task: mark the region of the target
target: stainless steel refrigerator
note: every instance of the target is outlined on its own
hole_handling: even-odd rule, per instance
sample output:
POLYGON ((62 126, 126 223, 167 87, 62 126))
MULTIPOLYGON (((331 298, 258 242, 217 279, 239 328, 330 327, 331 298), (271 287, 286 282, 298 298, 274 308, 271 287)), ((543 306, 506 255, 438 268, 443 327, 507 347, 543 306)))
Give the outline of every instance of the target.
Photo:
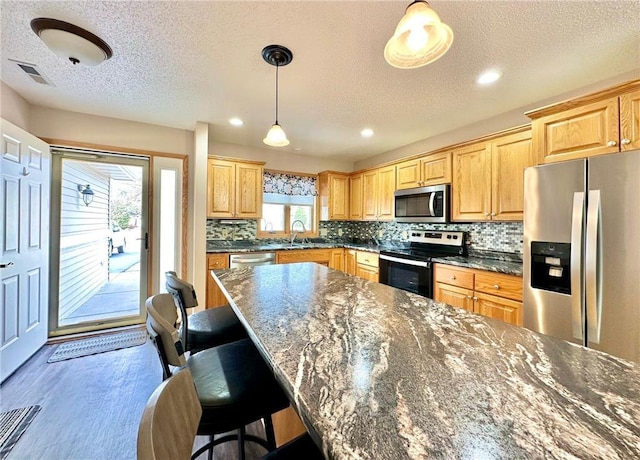
POLYGON ((525 172, 524 207, 524 272, 523 321, 524 327, 640 363, 640 150, 527 168, 525 172))

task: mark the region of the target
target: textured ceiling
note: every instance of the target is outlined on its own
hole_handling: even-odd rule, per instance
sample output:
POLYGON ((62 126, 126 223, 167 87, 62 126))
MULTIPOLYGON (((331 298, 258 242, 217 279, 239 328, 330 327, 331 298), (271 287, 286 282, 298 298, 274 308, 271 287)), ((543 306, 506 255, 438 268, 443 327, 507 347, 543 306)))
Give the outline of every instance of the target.
POLYGON ((263 62, 260 52, 265 45, 276 43, 289 47, 295 56, 292 63, 280 70, 280 122, 292 143, 284 150, 303 154, 357 160, 464 126, 562 93, 640 68, 640 1, 431 1, 431 5, 454 32, 453 47, 439 61, 415 70, 398 70, 384 62, 383 49, 409 1, 259 1, 1 1, 2 33, 1 79, 32 104, 193 130, 196 121, 208 122, 215 141, 266 148, 261 142, 274 119, 274 68, 263 62), (115 57, 93 68, 74 66, 57 58, 31 30, 29 23, 35 17, 53 17, 81 26, 103 38, 113 49, 115 57), (37 65, 56 87, 37 85, 9 61, 10 57, 37 65), (479 87, 474 83, 479 73, 488 67, 501 69, 504 77, 492 87, 479 87), (365 126, 374 129, 375 137, 363 140, 359 133, 365 126), (246 122, 242 128, 231 127, 227 119, 238 116, 246 122))

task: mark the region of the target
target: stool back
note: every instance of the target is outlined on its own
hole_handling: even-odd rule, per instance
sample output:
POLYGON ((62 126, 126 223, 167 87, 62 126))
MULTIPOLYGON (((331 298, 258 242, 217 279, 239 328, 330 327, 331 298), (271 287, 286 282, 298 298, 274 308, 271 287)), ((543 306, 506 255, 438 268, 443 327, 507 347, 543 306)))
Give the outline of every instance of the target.
POLYGON ((163 373, 165 378, 170 377, 169 365, 173 366, 182 367, 187 364, 184 355, 184 349, 177 330, 174 325, 177 318, 177 313, 173 298, 170 294, 164 293, 151 296, 147 299, 145 304, 148 315, 146 323, 148 332, 157 349, 163 368, 163 373))
POLYGON ((153 392, 146 405, 139 425, 137 443, 137 460, 156 460, 165 459, 190 460, 194 442, 201 416, 202 410, 191 373, 188 369, 184 369, 165 381, 153 392))
POLYGON ((176 273, 172 271, 165 272, 166 283, 165 285, 167 290, 173 297, 175 302, 175 306, 180 309, 182 325, 182 341, 186 350, 190 349, 187 341, 188 319, 187 308, 192 308, 198 306, 198 303, 195 291, 191 284, 177 277, 176 273))

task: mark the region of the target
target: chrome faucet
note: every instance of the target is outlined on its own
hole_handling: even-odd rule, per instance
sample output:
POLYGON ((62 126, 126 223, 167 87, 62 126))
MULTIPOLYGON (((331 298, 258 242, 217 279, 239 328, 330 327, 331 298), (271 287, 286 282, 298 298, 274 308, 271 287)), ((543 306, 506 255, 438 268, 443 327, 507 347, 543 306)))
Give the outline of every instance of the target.
POLYGON ((301 220, 297 219, 291 223, 291 230, 292 236, 290 242, 291 245, 293 245, 296 237, 298 234, 298 232, 294 231, 294 227, 296 223, 300 223, 302 227, 302 233, 306 232, 306 229, 303 222, 301 220))

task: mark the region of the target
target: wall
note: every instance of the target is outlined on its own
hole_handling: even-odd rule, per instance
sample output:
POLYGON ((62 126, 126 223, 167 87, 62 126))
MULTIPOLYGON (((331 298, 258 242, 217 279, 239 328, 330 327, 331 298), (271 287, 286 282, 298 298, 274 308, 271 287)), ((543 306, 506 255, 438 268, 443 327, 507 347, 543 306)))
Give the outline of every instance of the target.
POLYGON ((524 115, 525 112, 568 99, 599 91, 640 77, 638 70, 634 70, 600 82, 549 98, 531 104, 482 121, 425 139, 354 163, 354 170, 367 168, 411 156, 429 152, 437 149, 521 125, 530 123, 530 119, 524 115))
POLYGON ((326 170, 333 170, 347 172, 353 171, 353 163, 350 161, 340 161, 306 155, 289 153, 281 150, 274 150, 269 148, 259 149, 250 147, 214 142, 211 138, 209 141, 209 154, 266 162, 265 168, 270 169, 314 174, 326 170))
POLYGON ((3 82, 0 82, 0 115, 6 120, 18 126, 26 131, 30 131, 30 113, 31 107, 27 100, 25 99, 3 82))
POLYGON ((108 282, 108 249, 107 242, 109 223, 109 178, 88 165, 72 160, 64 160, 63 165, 61 188, 60 241, 59 318, 64 318, 82 305, 108 282), (85 205, 76 184, 90 183, 95 198, 89 206, 85 205))

